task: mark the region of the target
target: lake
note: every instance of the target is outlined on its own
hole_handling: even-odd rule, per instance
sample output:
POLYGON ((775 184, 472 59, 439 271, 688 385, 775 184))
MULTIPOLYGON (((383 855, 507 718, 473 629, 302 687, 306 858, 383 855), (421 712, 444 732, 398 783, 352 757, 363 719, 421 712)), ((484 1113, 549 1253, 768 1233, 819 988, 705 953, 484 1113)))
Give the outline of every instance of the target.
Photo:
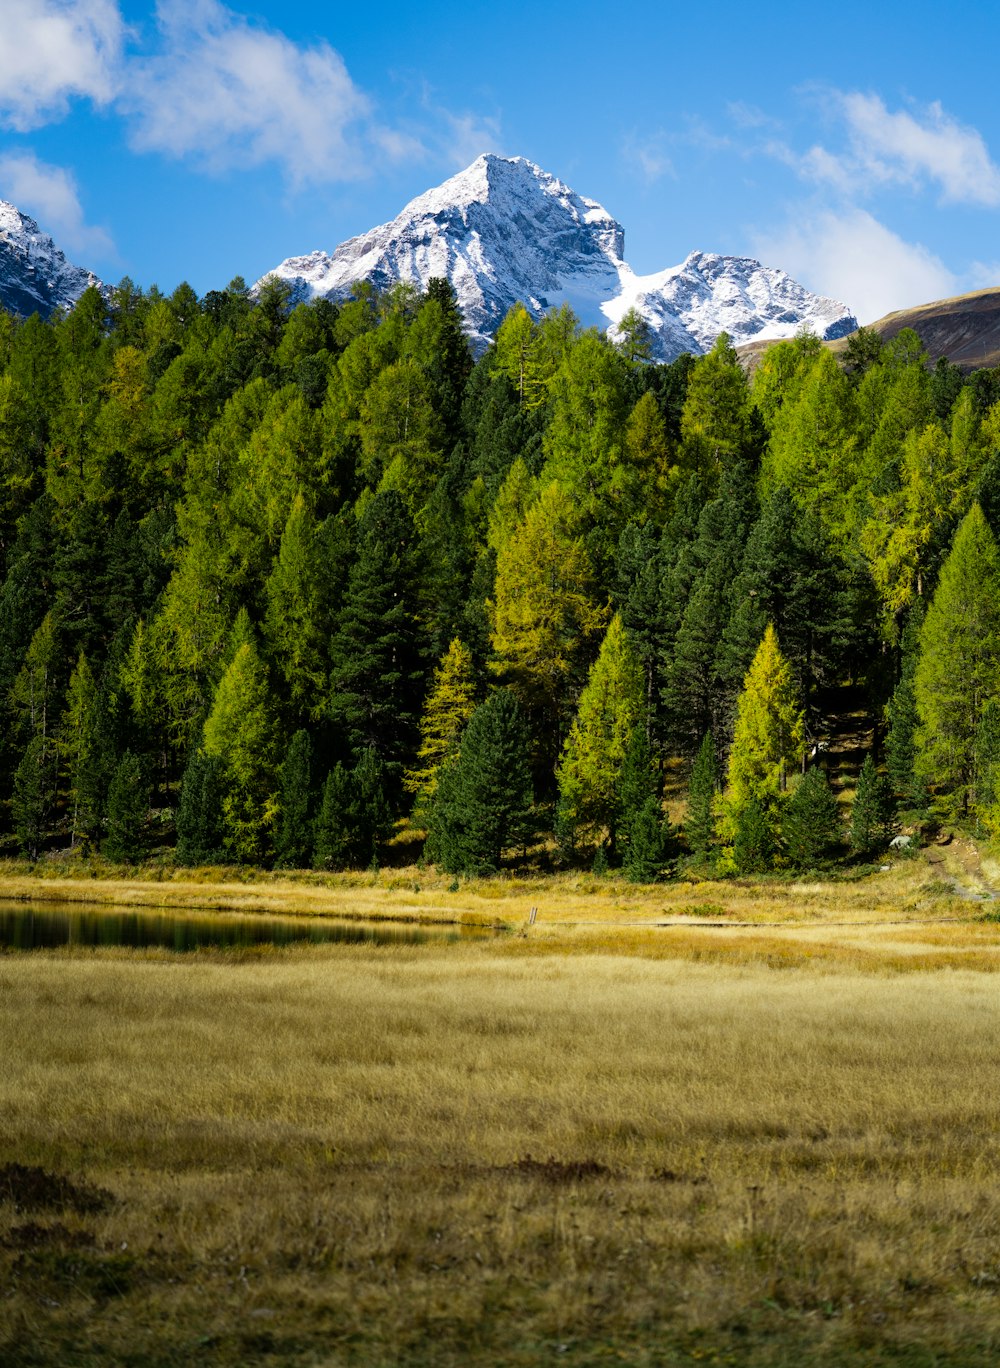
POLYGON ((204 949, 257 947, 331 943, 383 945, 412 945, 463 939, 484 933, 451 925, 420 925, 325 918, 313 916, 300 918, 200 910, 155 909, 81 904, 0 901, 0 953, 76 947, 102 947, 161 948, 181 953, 204 949))

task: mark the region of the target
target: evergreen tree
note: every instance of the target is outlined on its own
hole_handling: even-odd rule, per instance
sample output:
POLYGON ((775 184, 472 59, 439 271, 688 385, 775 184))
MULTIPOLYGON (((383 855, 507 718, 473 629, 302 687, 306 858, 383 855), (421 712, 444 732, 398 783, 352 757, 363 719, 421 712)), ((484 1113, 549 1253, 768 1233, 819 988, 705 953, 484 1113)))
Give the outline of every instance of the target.
POLYGON ((920 633, 920 654, 913 682, 919 719, 916 767, 919 778, 947 792, 963 809, 969 800, 974 774, 974 751, 976 732, 987 700, 1000 694, 1000 553, 978 505, 974 504, 959 528, 920 633))
POLYGON ((373 747, 387 767, 391 797, 395 804, 401 785, 403 768, 415 756, 421 687, 424 676, 420 635, 417 619, 413 524, 397 491, 389 490, 373 495, 361 518, 357 555, 348 575, 346 599, 331 646, 331 687, 330 714, 344 738, 348 750, 359 757, 366 747, 373 747))
POLYGON ((498 550, 492 621, 493 671, 513 690, 527 713, 539 743, 540 779, 554 760, 569 723, 591 636, 603 625, 604 615, 593 599, 594 575, 583 541, 575 533, 576 522, 572 502, 557 482, 549 484, 528 510, 519 529, 498 550))
POLYGON ((693 765, 689 782, 687 815, 684 828, 688 848, 698 861, 705 861, 716 844, 715 825, 715 803, 718 776, 713 735, 709 730, 703 737, 693 765))
POLYGON ((116 767, 109 789, 107 804, 107 830, 102 846, 102 852, 110 860, 116 862, 133 862, 141 858, 143 852, 145 828, 148 814, 150 786, 142 759, 127 749, 116 767))
POLYGON ((765 801, 783 789, 787 770, 798 765, 804 749, 804 720, 790 668, 779 650, 777 635, 769 623, 746 678, 738 703, 728 774, 728 798, 735 808, 741 808, 750 794, 765 801))
POLYGON ((861 769, 852 807, 850 841, 852 850, 860 854, 869 854, 887 840, 891 834, 894 818, 895 802, 891 783, 886 776, 879 776, 870 754, 867 754, 861 769))
POLYGON ((630 881, 638 883, 654 882, 661 877, 667 854, 668 841, 662 809, 658 799, 649 798, 632 817, 629 828, 628 842, 625 853, 624 867, 630 881))
POLYGON ((440 767, 456 747, 458 739, 475 709, 475 694, 472 657, 462 641, 455 637, 434 673, 422 716, 420 728, 421 741, 417 754, 418 764, 406 773, 405 784, 407 790, 415 794, 418 808, 432 796, 440 767))
POLYGON ((257 862, 265 858, 277 807, 277 739, 273 709, 264 667, 253 640, 244 640, 237 648, 218 685, 204 728, 202 746, 207 755, 218 757, 222 764, 225 788, 222 804, 226 849, 238 862, 257 862))
POLYGON ((31 861, 38 858, 44 840, 48 818, 54 798, 52 778, 52 751, 41 734, 34 733, 13 777, 12 812, 14 831, 22 851, 31 861))
POLYGON ((378 859, 378 846, 391 836, 393 825, 392 809, 388 792, 388 776, 387 769, 374 747, 366 747, 354 768, 353 777, 356 796, 356 806, 354 816, 354 838, 356 855, 359 863, 367 864, 378 859))
POLYGON ((639 717, 634 725, 623 763, 620 787, 620 828, 624 841, 624 868, 632 882, 651 882, 660 877, 668 853, 669 825, 664 816, 660 796, 660 784, 648 742, 643 718, 639 717))
POLYGON ((183 776, 176 822, 177 832, 176 860, 180 865, 195 866, 214 863, 224 858, 225 826, 222 810, 225 782, 223 762, 219 756, 207 754, 198 746, 192 751, 183 776))
POLYGON ((292 737, 287 754, 280 767, 279 816, 275 840, 275 862, 278 867, 302 869, 310 867, 313 840, 312 743, 308 732, 300 728, 292 737))
POLYGON ((644 731, 642 674, 617 613, 609 626, 581 697, 557 772, 557 783, 565 819, 602 841, 606 832, 610 858, 615 858, 618 825, 622 814, 624 767, 631 738, 640 724, 644 731))
POLYGON ((58 747, 69 794, 71 821, 71 839, 74 844, 82 837, 96 837, 98 833, 95 796, 89 789, 88 778, 93 772, 97 742, 97 686, 85 655, 81 651, 69 683, 60 732, 58 747))
POLYGON ((737 872, 744 877, 767 873, 773 866, 776 846, 773 807, 751 791, 736 807, 733 854, 737 872))
POLYGON ((980 821, 993 836, 1000 830, 1000 698, 992 698, 985 704, 978 726, 975 745, 975 809, 980 821))
POLYGON ((353 817, 356 806, 356 790, 351 773, 340 762, 329 772, 323 786, 322 799, 315 821, 314 834, 314 864, 316 868, 332 870, 345 868, 351 863, 355 848, 353 817))
POLYGON ((428 850, 434 860, 450 872, 482 873, 498 869, 505 850, 525 842, 530 831, 532 797, 527 728, 516 699, 508 690, 498 690, 476 709, 461 739, 458 755, 443 767, 430 813, 428 850))
POLYGON ((795 788, 783 811, 781 827, 785 851, 792 868, 799 870, 807 870, 815 867, 827 858, 841 842, 840 818, 836 800, 823 770, 811 766, 795 788))

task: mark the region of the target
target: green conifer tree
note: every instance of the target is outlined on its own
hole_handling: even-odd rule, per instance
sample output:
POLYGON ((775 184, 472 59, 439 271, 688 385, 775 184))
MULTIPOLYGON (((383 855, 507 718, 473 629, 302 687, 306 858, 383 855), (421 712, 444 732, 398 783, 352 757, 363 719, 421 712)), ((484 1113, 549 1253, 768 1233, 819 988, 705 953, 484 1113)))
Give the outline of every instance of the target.
POLYGON ((22 851, 30 860, 36 860, 40 854, 54 797, 52 777, 52 749, 41 735, 37 733, 32 736, 14 775, 12 801, 12 815, 14 831, 22 851))
POLYGON ((280 767, 279 816, 275 838, 275 862, 278 867, 302 869, 310 867, 313 841, 313 810, 312 743, 308 732, 300 728, 292 737, 287 754, 280 767))
POLYGON ((694 857, 699 861, 706 861, 716 844, 715 802, 718 785, 718 774, 713 736, 709 730, 702 739, 691 773, 688 790, 688 806, 684 829, 688 847, 694 857))
POLYGON ((455 637, 435 671, 424 707, 420 728, 421 741, 417 754, 417 763, 405 776, 405 788, 416 796, 416 807, 418 811, 432 797, 440 767, 457 746, 458 739, 475 709, 475 686, 471 654, 461 640, 455 637))
POLYGON ((741 802, 735 812, 733 856, 737 871, 741 876, 752 876, 766 873, 773 867, 776 848, 773 807, 751 791, 741 802))
POLYGON ((841 842, 841 828, 837 802, 824 772, 816 767, 810 767, 795 788, 783 810, 781 822, 781 833, 786 855, 793 869, 802 871, 814 868, 832 855, 841 842))
POLYGON ((253 640, 244 640, 238 647, 218 684, 204 728, 202 746, 207 755, 220 758, 226 783, 222 806, 228 851, 239 862, 259 862, 267 857, 271 831, 277 811, 277 730, 266 672, 253 640))
POLYGON ((624 766, 631 738, 639 725, 644 729, 642 672, 622 625, 620 616, 616 614, 609 626, 581 697, 556 776, 561 805, 569 821, 602 843, 606 834, 610 859, 615 859, 618 826, 622 816, 624 766))
POLYGON ((176 862, 186 866, 212 864, 224 859, 225 827, 222 811, 225 783, 224 767, 220 756, 207 754, 197 746, 191 754, 183 776, 176 822, 177 829, 176 862))
POLYGON ((916 765, 917 777, 947 794, 956 805, 964 810, 973 790, 975 737, 986 701, 1000 694, 1000 553, 978 504, 974 504, 958 529, 920 633, 920 654, 913 681, 919 720, 916 765))
POLYGON ((769 624, 746 677, 738 702, 728 775, 728 799, 735 808, 741 807, 750 794, 767 801, 783 788, 787 771, 797 768, 804 749, 804 718, 791 670, 781 653, 773 626, 769 624))
POLYGON ((522 844, 530 832, 532 793, 527 728, 516 699, 508 690, 498 690, 476 709, 461 739, 458 755, 443 767, 430 813, 428 848, 432 858, 449 872, 488 872, 499 867, 504 851, 522 844))
POLYGON ((373 747, 387 767, 390 796, 395 806, 401 788, 403 769, 413 761, 417 745, 419 702, 424 676, 422 646, 417 611, 413 524, 399 495, 391 489, 372 496, 361 518, 357 554, 349 573, 345 603, 331 645, 331 682, 330 713, 350 752, 359 757, 366 747, 373 747))
POLYGON ((144 837, 148 814, 150 785, 142 758, 127 749, 116 767, 109 789, 107 804, 107 831, 102 844, 102 852, 109 860, 121 863, 138 861, 144 853, 144 837))
POLYGON ((314 834, 314 864, 316 868, 333 870, 346 868, 351 862, 355 847, 353 823, 353 816, 356 806, 356 789, 351 772, 339 762, 328 774, 323 786, 322 799, 315 821, 314 834))

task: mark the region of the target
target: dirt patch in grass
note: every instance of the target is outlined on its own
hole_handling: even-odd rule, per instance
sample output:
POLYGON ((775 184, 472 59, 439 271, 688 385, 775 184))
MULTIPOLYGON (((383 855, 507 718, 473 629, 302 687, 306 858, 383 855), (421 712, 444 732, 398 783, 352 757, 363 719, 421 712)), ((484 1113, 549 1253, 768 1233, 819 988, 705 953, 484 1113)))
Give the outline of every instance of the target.
POLYGON ((103 1189, 81 1182, 74 1182, 64 1175, 50 1172, 40 1167, 11 1163, 0 1167, 0 1200, 12 1203, 16 1212, 42 1209, 71 1210, 81 1214, 94 1214, 107 1210, 113 1202, 112 1194, 103 1189))
POLYGON ((613 1170, 598 1161, 591 1159, 576 1161, 561 1161, 551 1156, 544 1160, 537 1160, 529 1154, 495 1171, 521 1176, 536 1178, 553 1185, 572 1184, 594 1179, 615 1177, 613 1170))

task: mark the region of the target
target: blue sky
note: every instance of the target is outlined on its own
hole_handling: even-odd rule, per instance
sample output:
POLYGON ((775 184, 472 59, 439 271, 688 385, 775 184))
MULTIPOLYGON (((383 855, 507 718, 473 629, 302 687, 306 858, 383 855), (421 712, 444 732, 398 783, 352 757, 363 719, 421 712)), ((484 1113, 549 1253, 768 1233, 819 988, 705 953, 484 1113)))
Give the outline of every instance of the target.
POLYGON ((543 3, 325 4, 287 0, 0 0, 0 195, 33 214, 75 260, 114 282, 124 274, 169 291, 186 278, 201 294, 240 273, 251 281, 289 255, 325 248, 395 215, 407 200, 468 164, 481 150, 528 157, 609 209, 625 227, 627 260, 640 273, 676 264, 693 249, 755 256, 846 302, 866 322, 893 308, 1000 282, 1000 115, 996 98, 1000 7, 841 0, 829 5, 634 3, 621 9, 584 0, 543 3))

